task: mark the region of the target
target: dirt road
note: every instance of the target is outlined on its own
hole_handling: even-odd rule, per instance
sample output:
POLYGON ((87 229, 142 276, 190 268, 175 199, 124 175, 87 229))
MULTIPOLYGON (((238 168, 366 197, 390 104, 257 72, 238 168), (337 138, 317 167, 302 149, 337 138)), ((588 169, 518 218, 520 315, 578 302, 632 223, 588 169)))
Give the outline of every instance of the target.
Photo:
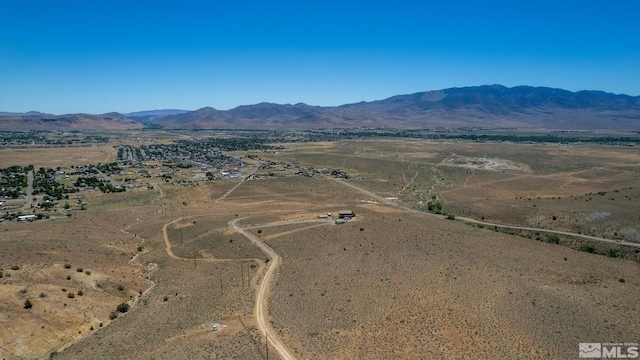
POLYGON ((272 328, 267 318, 268 312, 268 298, 269 286, 275 270, 281 264, 281 258, 276 252, 253 235, 237 225, 237 222, 245 218, 240 218, 232 221, 231 225, 235 231, 239 232, 251 241, 269 256, 270 260, 262 281, 256 295, 255 314, 258 326, 268 339, 273 348, 279 353, 282 358, 286 360, 295 359, 295 357, 291 351, 284 343, 276 332, 272 328))
MULTIPOLYGON (((570 232, 538 228, 507 225, 491 223, 481 221, 469 218, 461 217, 456 217, 456 220, 487 226, 491 226, 508 229, 532 231, 556 234, 577 237, 602 242, 635 247, 640 248, 640 244, 624 241, 620 241, 608 239, 582 234, 570 232)), ((415 213, 439 217, 443 219, 446 217, 444 216, 418 210, 407 207, 386 199, 351 183, 343 181, 340 179, 334 179, 335 181, 352 188, 381 202, 382 203, 415 213)))
MULTIPOLYGON (((237 225, 237 222, 245 218, 240 218, 232 221, 231 224, 234 230, 241 234, 251 241, 269 256, 269 261, 263 278, 256 293, 255 314, 257 320, 258 328, 264 333, 272 347, 279 353, 282 359, 287 360, 292 360, 296 358, 288 347, 284 343, 280 337, 271 326, 268 320, 268 303, 269 287, 274 274, 275 270, 281 263, 281 258, 276 252, 253 235, 237 225)), ((167 227, 182 220, 182 218, 178 218, 164 225, 162 229, 166 252, 172 259, 186 260, 175 255, 171 248, 171 244, 167 232, 167 227)), ((236 185, 215 201, 223 200, 242 184, 246 180, 243 180, 236 185)), ((197 259, 205 261, 236 261, 240 259, 197 259)), ((309 221, 299 221, 291 223, 319 222, 316 219, 309 221)), ((254 173, 258 167, 256 166, 245 178, 254 173)), ((271 224, 271 226, 276 226, 286 224, 284 223, 271 224)))

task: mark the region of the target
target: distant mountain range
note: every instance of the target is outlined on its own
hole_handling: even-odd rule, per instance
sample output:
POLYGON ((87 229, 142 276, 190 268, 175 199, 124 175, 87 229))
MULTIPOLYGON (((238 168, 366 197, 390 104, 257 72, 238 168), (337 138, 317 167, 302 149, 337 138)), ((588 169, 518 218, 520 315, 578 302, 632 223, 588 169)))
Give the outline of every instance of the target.
POLYGON ((15 116, 32 115, 39 115, 43 114, 43 113, 36 111, 31 111, 24 113, 6 112, 0 112, 0 116, 15 116))
POLYGON ((186 129, 247 128, 256 129, 374 127, 406 128, 413 127, 466 127, 538 129, 617 130, 640 130, 640 96, 619 95, 597 91, 584 91, 572 92, 560 89, 524 86, 509 88, 499 85, 455 88, 395 96, 382 100, 331 107, 312 106, 300 103, 295 105, 266 103, 247 105, 224 111, 206 107, 194 111, 176 110, 158 110, 137 112, 124 115, 113 113, 98 115, 77 114, 56 116, 40 113, 4 116, 0 112, 0 129, 7 129, 6 123, 8 119, 16 126, 15 130, 68 128, 89 129, 103 129, 142 128, 143 124, 171 129, 178 128, 186 129))
POLYGON ((77 114, 55 115, 36 112, 31 112, 23 114, 3 115, 0 112, 0 131, 20 131, 43 130, 121 130, 143 128, 143 125, 121 114, 114 112, 100 115, 82 114, 77 114))
POLYGON ((136 120, 141 121, 143 119, 147 120, 151 120, 163 117, 169 115, 174 115, 189 112, 188 110, 170 109, 164 109, 160 110, 156 110, 142 111, 122 114, 131 118, 136 118, 136 120))

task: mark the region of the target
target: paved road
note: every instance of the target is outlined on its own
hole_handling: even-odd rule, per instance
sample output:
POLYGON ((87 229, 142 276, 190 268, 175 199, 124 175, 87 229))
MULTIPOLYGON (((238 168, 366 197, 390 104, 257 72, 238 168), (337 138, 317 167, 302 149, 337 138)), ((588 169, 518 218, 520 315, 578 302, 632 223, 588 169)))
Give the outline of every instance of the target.
POLYGON ((281 264, 281 258, 276 252, 253 235, 237 225, 237 222, 246 218, 240 218, 232 221, 231 224, 234 230, 240 233, 250 240, 270 257, 269 263, 263 279, 259 287, 256 298, 255 312, 258 326, 268 339, 272 346, 280 355, 285 360, 291 360, 296 358, 291 351, 284 343, 271 326, 267 318, 268 312, 268 292, 270 283, 276 268, 281 264))
MULTIPOLYGON (((571 232, 553 230, 529 227, 506 225, 486 222, 464 217, 456 217, 456 220, 487 226, 491 226, 508 229, 523 230, 549 233, 577 237, 602 242, 614 244, 630 246, 640 248, 640 244, 624 241, 620 241, 608 239, 582 234, 571 232)), ((444 216, 409 208, 384 198, 360 187, 348 182, 346 182, 341 179, 334 179, 335 181, 352 188, 381 202, 382 203, 414 213, 415 213, 438 217, 444 219, 444 216)))
POLYGON ((118 182, 114 180, 107 175, 103 172, 99 170, 96 169, 99 175, 101 175, 106 181, 110 182, 112 186, 117 187, 119 186, 118 182))
POLYGON ((27 210, 31 209, 33 201, 33 187, 34 175, 33 170, 29 170, 27 174, 27 179, 28 183, 26 191, 26 202, 23 208, 27 210))

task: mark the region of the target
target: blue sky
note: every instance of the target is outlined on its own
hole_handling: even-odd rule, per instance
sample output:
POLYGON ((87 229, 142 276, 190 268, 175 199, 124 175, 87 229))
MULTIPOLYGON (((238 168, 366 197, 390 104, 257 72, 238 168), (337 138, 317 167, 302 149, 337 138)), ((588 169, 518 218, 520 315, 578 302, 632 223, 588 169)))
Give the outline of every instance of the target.
POLYGON ((395 95, 453 87, 489 84, 547 86, 575 91, 589 89, 640 96, 640 1, 543 1, 348 1, 220 1, 92 0, 0 0, 0 111, 42 111, 56 114, 122 112, 168 108, 194 110, 208 105, 221 110, 261 102, 333 105, 380 99, 395 95))

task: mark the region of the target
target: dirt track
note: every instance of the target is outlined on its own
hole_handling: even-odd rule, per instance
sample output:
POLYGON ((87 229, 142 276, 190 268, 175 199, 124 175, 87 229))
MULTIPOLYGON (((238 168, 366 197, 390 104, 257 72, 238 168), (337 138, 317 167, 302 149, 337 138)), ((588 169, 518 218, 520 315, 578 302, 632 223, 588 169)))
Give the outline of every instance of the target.
POLYGON ((275 270, 281 264, 281 257, 272 249, 261 241, 256 237, 237 225, 237 222, 245 218, 232 220, 231 225, 235 231, 240 233, 250 240, 263 251, 269 255, 271 261, 268 266, 262 281, 256 294, 255 313, 258 326, 268 339, 271 344, 281 356, 284 360, 295 359, 295 357, 271 326, 267 318, 268 308, 268 300, 269 286, 275 270))
MULTIPOLYGON (((640 244, 623 241, 618 241, 582 234, 571 232, 546 229, 531 227, 526 227, 498 224, 485 222, 469 218, 457 217, 457 220, 487 226, 493 226, 508 229, 533 231, 572 236, 602 242, 636 247, 640 248, 640 244)), ((371 192, 355 185, 341 180, 342 179, 334 179, 339 183, 346 185, 385 204, 392 206, 415 213, 440 217, 444 219, 444 215, 438 215, 413 209, 407 207, 386 199, 371 192)))
MULTIPOLYGON (((270 325, 268 319, 268 309, 269 287, 275 271, 281 262, 281 257, 267 245, 254 236, 237 225, 237 222, 245 218, 234 219, 230 224, 235 231, 241 234, 251 241, 270 257, 270 262, 266 267, 266 271, 256 293, 255 312, 258 327, 268 340, 268 341, 284 360, 290 360, 296 359, 289 348, 286 346, 280 337, 273 329, 270 325)), ((184 219, 182 217, 165 224, 162 229, 163 236, 167 255, 173 259, 193 261, 193 259, 180 258, 171 250, 171 243, 167 231, 167 227, 184 219)), ((236 185, 216 200, 223 200, 242 184, 244 180, 236 185)), ((204 261, 217 262, 224 261, 236 261, 239 259, 210 259, 206 258, 197 260, 204 261)), ((263 268, 260 268, 256 274, 256 279, 262 272, 263 268)), ((276 223, 271 226, 284 225, 289 223, 276 223)), ((291 223, 304 223, 309 221, 299 221, 291 223)), ((255 167, 251 174, 255 171, 255 167)), ((318 222, 317 220, 311 222, 318 222)))

